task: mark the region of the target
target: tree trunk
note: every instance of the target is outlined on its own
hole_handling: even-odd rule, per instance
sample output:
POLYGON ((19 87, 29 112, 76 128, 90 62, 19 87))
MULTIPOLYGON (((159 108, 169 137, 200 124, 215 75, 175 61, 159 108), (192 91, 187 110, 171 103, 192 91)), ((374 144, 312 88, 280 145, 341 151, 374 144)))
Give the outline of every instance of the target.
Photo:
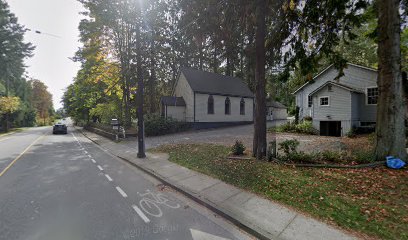
POLYGON ((379 94, 377 108, 376 141, 375 152, 377 160, 385 160, 385 156, 392 156, 407 160, 407 154, 405 146, 406 137, 405 132, 405 125, 404 121, 406 109, 401 72, 400 25, 401 27, 399 12, 399 0, 388 0, 386 1, 377 1, 379 14, 378 25, 379 38, 378 47, 378 58, 379 62, 378 75, 378 82, 379 94))
POLYGON ((3 128, 4 126, 4 132, 7 132, 5 133, 9 132, 9 113, 6 113, 4 119, 4 123, 3 128))
POLYGON ((255 90, 255 106, 254 127, 253 150, 253 156, 257 158, 258 160, 263 159, 266 155, 267 146, 266 135, 266 111, 265 88, 265 46, 266 24, 265 20, 266 14, 266 0, 257 0, 256 9, 256 66, 255 79, 256 83, 255 90))

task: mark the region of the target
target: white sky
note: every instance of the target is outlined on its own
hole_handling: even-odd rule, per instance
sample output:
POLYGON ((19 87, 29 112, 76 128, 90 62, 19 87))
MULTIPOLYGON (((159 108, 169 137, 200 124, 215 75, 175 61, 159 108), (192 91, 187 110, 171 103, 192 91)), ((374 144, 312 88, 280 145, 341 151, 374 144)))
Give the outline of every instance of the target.
POLYGON ((73 80, 80 65, 71 61, 68 57, 73 57, 80 44, 78 40, 79 36, 78 25, 82 17, 78 14, 83 10, 81 4, 75 0, 6 0, 10 7, 11 12, 15 14, 18 18, 18 22, 28 28, 33 30, 26 33, 25 40, 36 46, 33 57, 26 60, 27 69, 29 77, 43 81, 48 86, 48 90, 52 93, 54 106, 55 109, 62 107, 61 100, 64 90, 73 80), (47 33, 61 37, 59 38, 44 34, 47 33), (40 30, 43 34, 38 34, 33 31, 40 30))

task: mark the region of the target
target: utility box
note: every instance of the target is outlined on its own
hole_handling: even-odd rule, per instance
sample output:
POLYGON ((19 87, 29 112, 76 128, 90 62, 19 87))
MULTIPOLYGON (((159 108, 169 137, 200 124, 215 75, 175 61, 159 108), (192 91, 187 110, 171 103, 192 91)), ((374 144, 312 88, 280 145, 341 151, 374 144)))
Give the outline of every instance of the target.
POLYGON ((118 119, 111 119, 111 123, 113 131, 114 130, 119 130, 119 123, 118 119))

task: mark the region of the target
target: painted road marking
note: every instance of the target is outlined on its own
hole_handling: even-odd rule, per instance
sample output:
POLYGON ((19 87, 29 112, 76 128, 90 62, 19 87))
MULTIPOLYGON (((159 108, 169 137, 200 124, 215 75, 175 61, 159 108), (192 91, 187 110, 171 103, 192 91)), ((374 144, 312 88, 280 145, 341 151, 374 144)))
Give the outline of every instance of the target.
POLYGON ((145 223, 149 223, 150 221, 140 208, 135 205, 132 205, 132 207, 142 219, 145 223))
POLYGON ((125 198, 127 197, 127 195, 121 188, 117 186, 116 188, 119 193, 125 198))
POLYGON ((93 158, 92 157, 89 153, 88 156, 89 158, 93 158))
POLYGON ((21 153, 5 168, 1 173, 0 171, 0 178, 12 165, 26 153, 35 143, 45 136, 46 135, 42 135, 39 137, 33 142, 21 153))
POLYGON ((88 153, 85 149, 84 152, 85 154, 89 154, 88 153))
POLYGON ((8 137, 6 138, 0 139, 0 142, 6 140, 10 138, 8 137))
POLYGON ((94 163, 95 163, 97 162, 93 159, 90 160, 94 163))
POLYGON ((103 171, 103 168, 99 165, 96 166, 98 167, 100 171, 103 171))
POLYGON ((105 174, 105 177, 111 182, 114 180, 107 174, 105 174))

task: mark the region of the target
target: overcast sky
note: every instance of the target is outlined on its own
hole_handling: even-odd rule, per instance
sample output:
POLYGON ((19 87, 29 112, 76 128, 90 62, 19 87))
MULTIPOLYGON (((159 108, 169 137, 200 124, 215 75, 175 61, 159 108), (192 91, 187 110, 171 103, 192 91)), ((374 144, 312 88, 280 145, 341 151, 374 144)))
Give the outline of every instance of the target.
POLYGON ((53 96, 54 108, 57 109, 62 107, 61 98, 64 90, 73 80, 80 65, 71 61, 67 57, 72 57, 80 45, 78 41, 79 32, 78 25, 81 18, 79 12, 83 11, 81 4, 74 0, 6 0, 10 6, 10 9, 18 18, 19 23, 25 26, 33 31, 26 33, 25 39, 36 46, 33 57, 26 60, 28 74, 31 78, 38 79, 44 82, 53 96), (38 34, 34 32, 36 30, 40 31, 44 34, 38 34), (59 36, 55 37, 47 35, 45 33, 59 36))

